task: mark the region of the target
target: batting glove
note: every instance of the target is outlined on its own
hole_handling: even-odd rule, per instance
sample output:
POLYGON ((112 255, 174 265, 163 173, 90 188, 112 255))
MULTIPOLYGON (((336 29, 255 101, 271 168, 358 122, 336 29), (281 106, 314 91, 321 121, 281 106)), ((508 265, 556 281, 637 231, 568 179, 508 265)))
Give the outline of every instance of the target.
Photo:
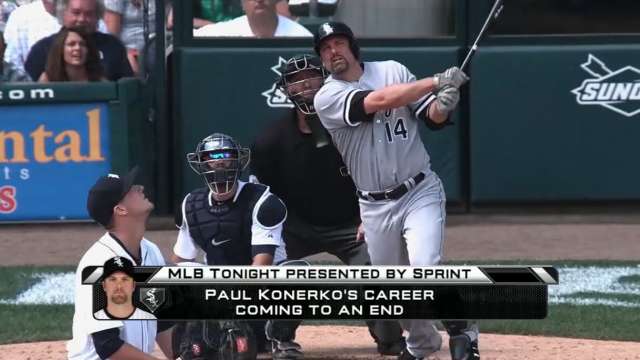
POLYGON ((452 86, 448 86, 439 91, 436 95, 435 103, 439 112, 447 114, 455 109, 458 103, 460 98, 460 94, 457 88, 452 86))
POLYGON ((437 92, 449 86, 453 87, 458 88, 469 80, 469 77, 461 70, 457 67, 452 67, 441 73, 435 74, 433 77, 437 92))

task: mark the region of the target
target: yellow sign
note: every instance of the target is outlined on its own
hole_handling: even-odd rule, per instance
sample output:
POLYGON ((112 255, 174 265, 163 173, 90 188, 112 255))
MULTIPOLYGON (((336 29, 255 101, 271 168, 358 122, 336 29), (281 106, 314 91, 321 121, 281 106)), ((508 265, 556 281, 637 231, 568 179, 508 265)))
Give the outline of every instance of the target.
POLYGON ((0 131, 0 163, 28 163, 34 161, 38 163, 48 163, 53 161, 62 163, 71 162, 89 162, 104 161, 105 159, 101 151, 100 135, 100 109, 96 108, 87 112, 88 136, 83 137, 78 130, 70 129, 55 133, 47 129, 45 124, 40 124, 27 135, 18 131, 0 131), (83 140, 88 141, 88 152, 83 154, 82 149, 83 140), (33 158, 27 157, 27 145, 32 149, 33 158), (47 153, 47 146, 50 142, 54 144, 52 152, 47 153), (7 149, 12 149, 10 154, 7 149))

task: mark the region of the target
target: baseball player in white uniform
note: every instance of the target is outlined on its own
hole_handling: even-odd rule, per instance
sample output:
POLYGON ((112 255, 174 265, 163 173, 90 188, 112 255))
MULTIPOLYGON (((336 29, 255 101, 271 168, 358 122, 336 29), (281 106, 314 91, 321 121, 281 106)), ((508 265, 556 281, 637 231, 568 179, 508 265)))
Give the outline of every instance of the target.
MULTIPOLYGON (((360 62, 359 49, 351 29, 343 23, 329 22, 320 25, 314 37, 314 48, 331 74, 314 98, 314 105, 323 125, 329 132, 335 145, 341 154, 358 190, 362 223, 372 263, 376 265, 410 265, 423 266, 439 264, 442 258, 445 218, 445 196, 441 180, 430 168, 429 156, 419 135, 418 128, 420 121, 435 130, 445 125, 450 112, 454 110, 459 100, 459 87, 469 79, 460 69, 454 67, 432 77, 417 80, 406 67, 396 61, 360 62)), ((440 349, 442 340, 430 320, 406 320, 400 323, 408 331, 407 350, 397 358, 403 360, 421 359, 440 349)), ((444 322, 450 335, 451 354, 454 359, 479 359, 477 348, 477 327, 458 322, 444 322)))
POLYGON ((103 266, 107 260, 117 257, 125 258, 138 266, 163 266, 165 262, 158 246, 143 237, 148 217, 154 206, 145 196, 143 186, 133 184, 138 168, 134 168, 129 174, 121 177, 115 174, 100 177, 89 192, 87 206, 90 216, 108 230, 83 256, 76 270, 75 283, 75 309, 73 321, 73 338, 67 343, 68 359, 77 359, 155 359, 151 354, 157 341, 164 354, 170 359, 173 355, 171 344, 171 324, 154 320, 99 320, 94 318, 92 285, 82 285, 82 270, 88 266, 103 266))
POLYGON ((94 313, 94 317, 99 320, 123 320, 127 319, 138 320, 155 320, 156 318, 153 314, 143 310, 134 306, 133 301, 133 295, 136 287, 134 277, 134 264, 126 257, 117 256, 107 260, 104 264, 101 284, 106 296, 107 304, 104 308, 94 313))

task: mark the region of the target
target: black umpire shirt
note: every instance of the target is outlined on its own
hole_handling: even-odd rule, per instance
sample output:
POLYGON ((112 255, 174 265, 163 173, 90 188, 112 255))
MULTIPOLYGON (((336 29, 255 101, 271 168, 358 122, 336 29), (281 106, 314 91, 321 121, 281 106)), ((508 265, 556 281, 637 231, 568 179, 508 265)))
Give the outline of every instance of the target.
MULTIPOLYGON (((98 50, 99 51, 105 77, 111 81, 115 81, 123 77, 129 77, 133 76, 133 72, 128 60, 126 50, 123 44, 115 37, 109 34, 98 32, 92 34, 98 50)), ((35 43, 30 50, 25 63, 25 69, 34 81, 38 81, 40 75, 44 72, 49 50, 57 33, 44 38, 35 43)))
POLYGON ((298 129, 295 110, 270 126, 258 137, 252 147, 251 171, 263 183, 269 186, 271 191, 283 200, 289 212, 294 213, 303 220, 313 225, 322 226, 342 225, 350 223, 359 223, 359 209, 354 183, 348 175, 340 154, 332 144, 317 149, 312 134, 304 134, 298 129))

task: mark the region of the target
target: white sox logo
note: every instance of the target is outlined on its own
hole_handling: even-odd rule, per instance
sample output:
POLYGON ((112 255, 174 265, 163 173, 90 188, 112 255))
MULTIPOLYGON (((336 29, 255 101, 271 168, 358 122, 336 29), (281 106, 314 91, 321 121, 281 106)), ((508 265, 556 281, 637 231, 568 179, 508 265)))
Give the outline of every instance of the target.
POLYGON ((164 303, 165 299, 165 288, 141 288, 139 295, 139 300, 153 313, 164 303))
MULTIPOLYGON (((269 90, 267 90, 261 93, 263 96, 267 98, 267 106, 274 108, 293 108, 294 104, 290 101, 284 92, 276 85, 274 80, 274 83, 269 90)), ((281 72, 279 70, 282 65, 286 63, 286 60, 279 56, 278 63, 270 69, 279 76, 281 76, 281 72)))
POLYGON ((323 30, 326 35, 328 35, 334 32, 334 31, 333 27, 329 24, 323 24, 322 27, 323 30))
POLYGON ((124 264, 121 258, 122 257, 114 257, 114 261, 116 265, 120 267, 124 267, 124 264))
POLYGON ((570 91, 575 94, 577 103, 581 105, 597 105, 605 107, 627 117, 632 117, 640 112, 640 70, 631 66, 626 66, 617 70, 613 71, 608 68, 605 63, 593 55, 589 53, 587 62, 581 64, 581 68, 594 77, 587 79, 582 82, 581 86, 570 91))

